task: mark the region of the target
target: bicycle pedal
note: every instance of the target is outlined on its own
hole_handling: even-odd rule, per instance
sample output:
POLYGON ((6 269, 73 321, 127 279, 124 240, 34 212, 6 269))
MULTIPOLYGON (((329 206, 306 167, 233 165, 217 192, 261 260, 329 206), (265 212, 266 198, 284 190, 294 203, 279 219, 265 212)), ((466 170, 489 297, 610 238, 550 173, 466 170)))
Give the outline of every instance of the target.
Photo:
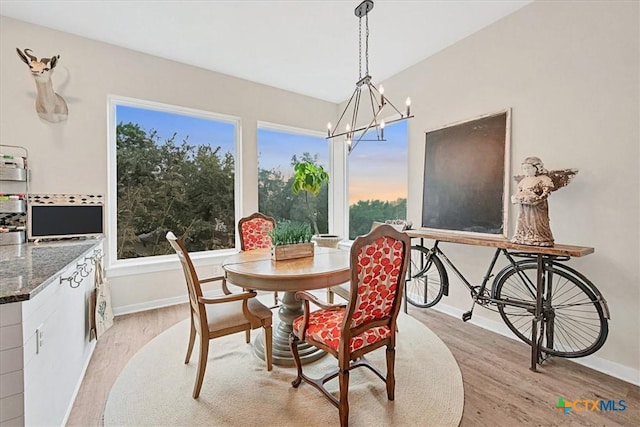
POLYGON ((462 319, 465 322, 471 319, 472 315, 472 311, 469 311, 464 313, 463 312, 462 319))

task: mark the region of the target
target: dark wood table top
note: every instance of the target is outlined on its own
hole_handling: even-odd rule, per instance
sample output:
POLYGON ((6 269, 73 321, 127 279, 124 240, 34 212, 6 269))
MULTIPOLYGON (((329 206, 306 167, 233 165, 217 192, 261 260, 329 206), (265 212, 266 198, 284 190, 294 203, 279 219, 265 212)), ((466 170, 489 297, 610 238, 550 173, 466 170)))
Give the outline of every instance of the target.
POLYGON ((426 229, 421 229, 417 230, 408 230, 404 231, 412 238, 422 238, 446 242, 500 248, 524 253, 578 257, 584 256, 594 252, 595 248, 569 245, 557 244, 552 247, 544 247, 525 245, 512 243, 508 239, 497 236, 488 236, 483 235, 473 236, 447 231, 437 231, 426 229))

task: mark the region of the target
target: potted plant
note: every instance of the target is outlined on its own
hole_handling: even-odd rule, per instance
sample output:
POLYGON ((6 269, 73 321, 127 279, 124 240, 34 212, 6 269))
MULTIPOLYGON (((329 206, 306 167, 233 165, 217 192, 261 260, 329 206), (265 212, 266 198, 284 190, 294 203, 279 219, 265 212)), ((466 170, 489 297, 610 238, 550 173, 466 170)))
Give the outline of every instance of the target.
POLYGON ((308 216, 313 226, 314 232, 313 240, 320 246, 331 247, 337 247, 340 240, 339 236, 326 234, 320 234, 317 223, 317 219, 318 213, 316 209, 311 207, 309 197, 317 197, 323 185, 329 183, 329 176, 322 166, 310 161, 299 161, 294 164, 294 179, 292 189, 294 195, 298 195, 302 191, 304 192, 305 202, 308 216))
POLYGON ((309 223, 298 223, 290 221, 283 221, 278 223, 268 234, 271 239, 272 244, 271 249, 271 258, 277 261, 281 260, 313 256, 314 252, 313 243, 311 243, 312 233, 309 223))

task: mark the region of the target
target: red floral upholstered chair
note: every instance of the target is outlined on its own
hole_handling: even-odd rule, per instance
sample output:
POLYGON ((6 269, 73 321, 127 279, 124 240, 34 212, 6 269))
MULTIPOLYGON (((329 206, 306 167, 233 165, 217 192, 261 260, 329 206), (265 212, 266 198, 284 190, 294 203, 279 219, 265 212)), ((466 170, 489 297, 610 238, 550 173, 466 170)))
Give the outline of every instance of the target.
POLYGON ((348 426, 348 396, 349 370, 361 366, 367 367, 385 382, 388 399, 394 400, 395 382, 394 369, 395 355, 396 321, 400 307, 410 249, 410 240, 408 236, 388 225, 381 225, 366 235, 356 238, 351 249, 351 277, 349 302, 341 305, 326 304, 307 292, 297 292, 295 297, 304 301, 304 314, 294 320, 289 340, 297 370, 297 378, 291 383, 295 389, 304 381, 316 387, 338 408, 341 426, 348 426), (298 351, 299 340, 326 351, 338 359, 338 369, 319 379, 310 378, 303 374, 298 351), (386 345, 386 377, 365 359, 364 355, 386 345), (339 400, 325 389, 324 384, 335 377, 339 379, 339 400), (320 310, 310 311, 310 301, 319 306, 320 310))
POLYGON ((256 299, 256 292, 231 293, 226 286, 226 282, 224 276, 218 276, 205 279, 199 279, 188 252, 182 240, 177 238, 172 232, 168 232, 166 238, 176 252, 183 268, 187 286, 190 306, 190 334, 185 363, 189 363, 194 345, 196 334, 200 336, 200 346, 197 376, 193 391, 193 399, 198 398, 202 385, 208 357, 209 341, 214 338, 245 331, 246 343, 250 343, 250 331, 260 327, 264 328, 265 346, 265 357, 268 371, 272 370, 272 311, 256 299), (203 298, 201 284, 219 281, 223 295, 203 298))
MULTIPOLYGON (((248 216, 239 220, 238 225, 238 229, 240 240, 241 250, 244 251, 267 248, 271 247, 271 239, 268 234, 275 226, 275 219, 258 212, 248 216)), ((274 304, 278 305, 278 294, 274 291, 274 304)))

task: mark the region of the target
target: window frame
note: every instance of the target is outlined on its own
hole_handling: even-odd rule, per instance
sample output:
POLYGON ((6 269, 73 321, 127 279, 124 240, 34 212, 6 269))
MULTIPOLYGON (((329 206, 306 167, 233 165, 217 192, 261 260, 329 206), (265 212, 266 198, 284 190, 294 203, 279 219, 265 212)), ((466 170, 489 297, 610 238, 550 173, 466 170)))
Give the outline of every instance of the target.
POLYGON ((256 163, 259 167, 259 153, 260 149, 259 130, 265 130, 316 137, 324 139, 326 144, 328 160, 327 171, 329 174, 329 184, 327 189, 328 193, 328 233, 334 233, 335 228, 335 217, 336 219, 335 207, 336 185, 332 185, 334 174, 336 170, 336 161, 333 149, 334 145, 331 141, 326 139, 326 134, 322 132, 307 129, 303 128, 263 121, 257 121, 256 128, 256 144, 257 150, 256 163))
MULTIPOLYGON (((351 228, 350 219, 350 208, 351 206, 349 200, 350 196, 349 192, 350 186, 350 180, 351 174, 349 158, 349 149, 346 143, 344 144, 345 158, 345 163, 344 172, 345 176, 343 190, 343 194, 345 206, 343 214, 344 217, 345 231, 346 238, 342 239, 344 244, 341 248, 350 248, 354 240, 349 238, 351 228)), ((410 122, 407 120, 406 127, 406 140, 407 158, 409 157, 410 135, 410 122)), ((407 188, 407 206, 406 219, 408 219, 409 213, 408 201, 409 197, 409 188, 410 180, 408 166, 406 170, 407 188)), ((384 121, 391 121, 393 117, 386 117, 384 121)), ((363 140, 362 142, 367 142, 363 140)))
MULTIPOLYGON (((235 167, 234 175, 234 198, 235 226, 240 218, 242 210, 242 195, 241 180, 243 166, 241 160, 242 140, 242 121, 240 117, 140 99, 115 95, 108 95, 107 122, 107 154, 108 162, 107 177, 108 181, 106 203, 106 236, 107 268, 110 276, 114 277, 157 272, 172 270, 178 267, 179 262, 174 255, 162 255, 118 260, 116 251, 117 243, 117 135, 116 129, 117 123, 116 110, 117 106, 123 106, 191 116, 211 120, 222 121, 235 125, 234 163, 235 167)), ((235 248, 197 252, 190 254, 196 265, 213 262, 218 263, 228 256, 239 251, 239 240, 236 233, 235 248)))

